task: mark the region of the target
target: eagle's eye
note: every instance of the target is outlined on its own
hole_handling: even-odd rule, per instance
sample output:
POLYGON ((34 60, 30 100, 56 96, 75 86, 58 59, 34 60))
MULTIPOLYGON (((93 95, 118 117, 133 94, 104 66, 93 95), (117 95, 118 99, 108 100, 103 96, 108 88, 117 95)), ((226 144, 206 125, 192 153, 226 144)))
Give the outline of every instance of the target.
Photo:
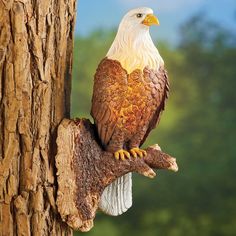
POLYGON ((141 13, 139 13, 135 15, 137 16, 135 17, 139 18, 143 17, 143 14, 141 13))

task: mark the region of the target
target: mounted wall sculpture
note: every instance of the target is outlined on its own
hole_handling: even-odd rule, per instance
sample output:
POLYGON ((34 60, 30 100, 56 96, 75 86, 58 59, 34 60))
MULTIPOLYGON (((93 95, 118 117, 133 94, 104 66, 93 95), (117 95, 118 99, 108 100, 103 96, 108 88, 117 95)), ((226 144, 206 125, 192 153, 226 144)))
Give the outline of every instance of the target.
POLYGON ((87 231, 93 226, 93 221, 98 207, 107 214, 115 216, 122 214, 132 206, 132 172, 134 171, 151 178, 155 176, 153 169, 168 169, 177 171, 178 167, 174 159, 160 150, 159 146, 155 145, 144 150, 140 148, 153 128, 158 124, 169 93, 169 83, 163 60, 149 35, 149 26, 154 25, 159 25, 159 21, 150 8, 143 7, 131 10, 123 17, 116 36, 106 56, 99 64, 94 77, 94 83, 91 114, 94 119, 94 126, 87 120, 64 120, 59 127, 57 140, 58 150, 56 158, 58 181, 59 185, 57 203, 62 219, 75 229, 87 231))

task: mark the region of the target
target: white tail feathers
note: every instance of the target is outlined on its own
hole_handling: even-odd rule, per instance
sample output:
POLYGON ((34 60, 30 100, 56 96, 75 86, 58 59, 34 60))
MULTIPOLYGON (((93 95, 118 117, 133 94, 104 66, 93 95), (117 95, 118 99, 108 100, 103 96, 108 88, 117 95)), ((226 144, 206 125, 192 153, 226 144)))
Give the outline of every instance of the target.
POLYGON ((112 183, 108 186, 105 189, 101 197, 100 203, 99 204, 99 208, 105 213, 109 215, 116 216, 121 214, 127 211, 132 205, 132 175, 133 174, 129 173, 119 178, 112 183))

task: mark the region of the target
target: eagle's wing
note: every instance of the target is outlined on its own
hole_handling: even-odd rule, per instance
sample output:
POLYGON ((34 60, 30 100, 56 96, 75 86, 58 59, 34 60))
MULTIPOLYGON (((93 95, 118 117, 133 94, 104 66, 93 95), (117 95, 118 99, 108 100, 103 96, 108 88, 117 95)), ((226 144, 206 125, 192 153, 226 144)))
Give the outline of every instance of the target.
POLYGON ((108 144, 113 133, 125 95, 127 88, 127 72, 123 69, 121 65, 118 61, 112 60, 105 58, 100 63, 97 69, 94 79, 94 84, 92 101, 92 105, 91 114, 94 119, 97 129, 99 137, 103 145, 105 146, 108 144))
MULTIPOLYGON (((91 115, 93 116, 97 129, 99 137, 104 147, 108 144, 113 133, 116 125, 120 110, 121 109, 127 88, 127 72, 124 70, 119 62, 114 60, 110 60, 105 58, 101 62, 98 67, 94 79, 94 85, 92 103, 91 115)), ((132 183, 131 172, 117 179, 111 184, 105 188, 100 200, 99 207, 104 213, 111 215, 117 215, 121 214, 131 207, 132 203, 132 183)))
POLYGON ((153 76, 157 77, 152 79, 157 79, 158 83, 157 95, 156 106, 157 107, 149 123, 148 128, 140 144, 140 146, 144 143, 151 130, 154 129, 159 122, 162 111, 164 111, 165 107, 166 100, 168 99, 169 95, 169 82, 167 72, 164 68, 160 68, 157 73, 151 73, 148 75, 153 76))

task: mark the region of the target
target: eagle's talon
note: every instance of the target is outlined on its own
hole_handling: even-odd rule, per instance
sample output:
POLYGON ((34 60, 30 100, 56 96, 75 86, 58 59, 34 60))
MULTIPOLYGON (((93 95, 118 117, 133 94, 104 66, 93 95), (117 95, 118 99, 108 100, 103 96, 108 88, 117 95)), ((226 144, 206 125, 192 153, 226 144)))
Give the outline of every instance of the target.
POLYGON ((125 160, 125 156, 123 152, 121 152, 120 155, 121 160, 125 161, 123 160, 125 160))
POLYGON ((125 155, 129 160, 130 158, 131 157, 129 152, 127 151, 126 150, 125 155))
POLYGON ((130 159, 130 153, 127 151, 122 149, 117 151, 114 153, 115 158, 118 160, 120 159, 124 161, 125 159, 126 161, 126 158, 130 159))
POLYGON ((134 158, 140 157, 141 158, 142 158, 147 155, 147 152, 144 150, 137 148, 132 148, 130 151, 130 152, 134 158))
POLYGON ((115 152, 114 155, 117 160, 119 160, 119 153, 117 152, 115 152))
POLYGON ((137 158, 138 157, 137 153, 133 150, 130 150, 131 153, 134 158, 137 158))
POLYGON ((143 154, 143 157, 147 155, 147 152, 144 150, 142 150, 143 154))

